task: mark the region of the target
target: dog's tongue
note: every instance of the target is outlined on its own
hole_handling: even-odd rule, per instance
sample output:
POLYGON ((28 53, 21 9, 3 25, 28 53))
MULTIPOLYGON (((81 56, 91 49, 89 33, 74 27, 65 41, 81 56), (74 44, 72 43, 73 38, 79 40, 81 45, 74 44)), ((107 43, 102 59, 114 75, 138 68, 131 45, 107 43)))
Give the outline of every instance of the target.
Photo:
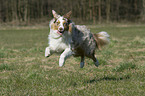
POLYGON ((58 31, 56 32, 60 35, 62 35, 63 32, 58 31))

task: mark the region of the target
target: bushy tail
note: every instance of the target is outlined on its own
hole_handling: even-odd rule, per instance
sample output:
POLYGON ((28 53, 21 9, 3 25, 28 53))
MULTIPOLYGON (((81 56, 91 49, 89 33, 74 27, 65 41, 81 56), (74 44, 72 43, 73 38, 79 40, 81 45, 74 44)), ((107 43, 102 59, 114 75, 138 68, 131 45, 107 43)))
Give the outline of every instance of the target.
POLYGON ((95 40, 97 44, 98 49, 102 50, 100 49, 105 45, 107 45, 110 41, 109 37, 110 37, 108 33, 103 31, 96 34, 93 34, 95 40))

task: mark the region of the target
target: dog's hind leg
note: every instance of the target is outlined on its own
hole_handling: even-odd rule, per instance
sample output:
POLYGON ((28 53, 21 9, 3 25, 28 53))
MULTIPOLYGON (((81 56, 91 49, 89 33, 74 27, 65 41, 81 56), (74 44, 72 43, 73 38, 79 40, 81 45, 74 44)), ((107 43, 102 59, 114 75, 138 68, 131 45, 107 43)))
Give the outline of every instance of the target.
POLYGON ((51 55, 50 52, 50 47, 46 47, 45 52, 45 57, 49 57, 51 55))
POLYGON ((64 64, 66 59, 72 55, 72 52, 70 48, 66 48, 65 50, 61 55, 59 59, 59 65, 61 68, 64 64))
POLYGON ((91 57, 94 62, 95 66, 98 67, 99 65, 99 61, 98 63, 97 57, 96 59, 94 55, 91 56, 91 57))
POLYGON ((84 66, 84 61, 85 57, 83 56, 81 56, 80 68, 83 68, 84 66))
POLYGON ((95 66, 98 67, 99 65, 99 63, 96 57, 96 61, 94 61, 95 66))

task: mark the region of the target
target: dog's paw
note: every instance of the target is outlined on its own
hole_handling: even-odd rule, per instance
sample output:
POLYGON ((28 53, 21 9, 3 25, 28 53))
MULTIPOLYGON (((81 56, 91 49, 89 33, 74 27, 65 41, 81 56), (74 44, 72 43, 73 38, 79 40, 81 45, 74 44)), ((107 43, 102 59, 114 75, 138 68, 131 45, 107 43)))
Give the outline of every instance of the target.
POLYGON ((49 57, 50 55, 50 51, 48 47, 45 49, 45 57, 49 57))
POLYGON ((84 62, 80 62, 80 68, 83 68, 84 66, 84 62))
POLYGON ((49 57, 51 55, 49 53, 45 52, 45 57, 49 57))
POLYGON ((64 65, 65 61, 64 57, 62 56, 60 56, 59 61, 59 67, 62 67, 64 65))
POLYGON ((98 67, 99 66, 99 62, 97 61, 93 63, 96 65, 94 66, 98 67))
POLYGON ((65 63, 60 61, 59 63, 59 67, 63 67, 64 64, 65 63))
POLYGON ((50 56, 51 55, 45 55, 46 58, 50 56))

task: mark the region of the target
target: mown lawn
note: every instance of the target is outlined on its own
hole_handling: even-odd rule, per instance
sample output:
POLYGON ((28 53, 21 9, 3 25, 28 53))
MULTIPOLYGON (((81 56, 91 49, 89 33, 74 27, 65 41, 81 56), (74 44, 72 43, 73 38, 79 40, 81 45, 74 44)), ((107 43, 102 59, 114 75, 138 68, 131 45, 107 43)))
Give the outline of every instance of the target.
POLYGON ((96 25, 91 26, 87 26, 92 29, 90 30, 94 33, 101 31, 106 31, 110 34, 111 38, 111 43, 107 46, 101 51, 96 50, 96 55, 101 65, 97 68, 90 59, 86 58, 84 68, 79 68, 80 58, 76 58, 72 57, 67 60, 65 66, 60 68, 58 65, 59 54, 53 54, 50 58, 45 58, 44 55, 45 47, 47 47, 47 42, 48 42, 47 38, 49 30, 47 27, 39 28, 6 28, 0 29, 0 96, 52 96, 50 95, 57 96, 145 96, 145 25, 134 26, 136 25, 116 25, 112 26, 110 25, 100 26, 96 25))

